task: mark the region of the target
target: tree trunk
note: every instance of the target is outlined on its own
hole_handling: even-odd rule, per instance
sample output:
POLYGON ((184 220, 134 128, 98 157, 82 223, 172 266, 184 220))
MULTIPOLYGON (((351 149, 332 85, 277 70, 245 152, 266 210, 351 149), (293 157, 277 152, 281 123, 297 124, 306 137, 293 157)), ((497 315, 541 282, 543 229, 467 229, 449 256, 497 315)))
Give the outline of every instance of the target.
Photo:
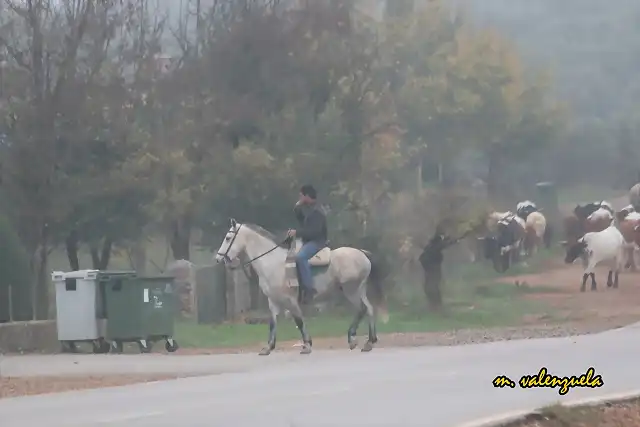
POLYGON ((97 270, 106 270, 110 262, 111 251, 113 243, 111 239, 107 237, 103 241, 101 250, 99 251, 98 247, 94 243, 90 247, 90 251, 92 260, 93 268, 97 270))
POLYGON ((488 174, 486 182, 487 182, 487 188, 488 194, 491 199, 495 199, 499 194, 500 185, 502 169, 502 156, 499 148, 492 148, 490 151, 489 157, 488 174))
POLYGON ((172 227, 170 240, 170 244, 174 260, 185 259, 186 260, 190 260, 190 245, 191 221, 189 217, 183 217, 173 222, 172 227))
POLYGON ((65 242, 67 256, 71 270, 76 271, 80 270, 80 266, 78 254, 78 240, 77 233, 74 229, 68 236, 65 242))
POLYGON ((41 244, 36 247, 32 252, 30 264, 33 275, 32 290, 31 294, 32 314, 33 320, 45 320, 49 318, 50 308, 49 287, 49 278, 47 266, 48 260, 48 241, 47 224, 42 226, 40 237, 41 244))
POLYGON ((133 266, 136 271, 141 275, 146 275, 147 260, 147 256, 145 242, 142 238, 134 244, 133 249, 133 266))
POLYGON ((424 161, 421 155, 417 168, 416 173, 417 184, 416 187, 418 195, 422 195, 423 185, 423 165, 424 161))

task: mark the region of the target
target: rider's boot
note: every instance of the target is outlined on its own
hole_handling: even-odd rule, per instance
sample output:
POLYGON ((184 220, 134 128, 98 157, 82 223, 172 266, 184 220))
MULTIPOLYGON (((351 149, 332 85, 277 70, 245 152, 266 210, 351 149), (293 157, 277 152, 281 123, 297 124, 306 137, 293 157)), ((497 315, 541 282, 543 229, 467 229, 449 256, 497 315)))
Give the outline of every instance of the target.
POLYGON ((305 304, 310 304, 312 301, 314 297, 317 292, 313 287, 311 287, 303 290, 302 297, 302 303, 305 304))

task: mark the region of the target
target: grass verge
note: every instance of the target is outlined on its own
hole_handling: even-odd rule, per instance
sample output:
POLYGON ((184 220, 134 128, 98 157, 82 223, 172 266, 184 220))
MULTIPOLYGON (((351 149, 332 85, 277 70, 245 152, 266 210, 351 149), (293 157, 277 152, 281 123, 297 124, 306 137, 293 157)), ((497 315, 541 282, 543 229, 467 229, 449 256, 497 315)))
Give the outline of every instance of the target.
POLYGON ((607 403, 600 405, 593 405, 570 408, 560 405, 549 406, 541 409, 524 420, 517 421, 506 425, 503 427, 636 427, 640 426, 640 398, 636 398, 613 403, 607 403))
MULTIPOLYGON (((389 323, 378 323, 378 333, 409 333, 434 332, 472 328, 485 328, 522 325, 531 316, 544 316, 545 321, 554 321, 555 317, 550 307, 543 302, 522 298, 526 294, 542 292, 552 292, 552 288, 524 287, 495 282, 500 276, 485 264, 468 264, 448 273, 444 289, 445 306, 439 313, 427 310, 425 297, 419 285, 405 287, 402 298, 391 303, 389 307, 389 323)), ((237 347, 251 345, 265 341, 267 334, 267 326, 233 323, 218 325, 199 325, 181 321, 177 326, 176 337, 182 347, 191 348, 237 347)), ((346 307, 308 318, 308 330, 313 337, 335 337, 346 336, 346 331, 355 314, 350 308, 346 307)), ((292 321, 281 316, 278 326, 278 340, 296 340, 300 337, 292 321)), ((553 253, 544 251, 526 267, 520 267, 508 272, 514 274, 531 273, 546 263, 553 253)), ((367 333, 366 318, 359 329, 361 334, 367 333)))

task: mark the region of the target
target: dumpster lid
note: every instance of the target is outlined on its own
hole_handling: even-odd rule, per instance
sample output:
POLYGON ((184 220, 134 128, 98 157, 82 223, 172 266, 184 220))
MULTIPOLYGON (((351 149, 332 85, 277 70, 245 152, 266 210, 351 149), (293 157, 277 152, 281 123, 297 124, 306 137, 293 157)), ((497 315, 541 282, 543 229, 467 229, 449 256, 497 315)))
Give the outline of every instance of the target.
POLYGON ((86 269, 88 270, 82 270, 66 272, 60 271, 52 271, 52 281, 61 281, 70 278, 74 279, 95 280, 99 274, 99 270, 92 270, 86 269))
POLYGON ((105 270, 101 271, 98 271, 98 280, 107 280, 111 278, 120 277, 136 277, 137 275, 136 271, 126 270, 105 270))
POLYGON ((157 275, 153 276, 138 276, 138 279, 143 280, 174 280, 175 278, 174 276, 170 275, 157 275))

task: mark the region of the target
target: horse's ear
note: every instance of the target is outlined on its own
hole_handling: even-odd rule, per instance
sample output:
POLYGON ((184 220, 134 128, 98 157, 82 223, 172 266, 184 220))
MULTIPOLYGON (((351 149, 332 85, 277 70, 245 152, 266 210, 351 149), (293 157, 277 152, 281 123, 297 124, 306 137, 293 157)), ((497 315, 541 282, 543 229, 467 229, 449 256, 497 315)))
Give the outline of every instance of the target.
POLYGON ((233 218, 230 218, 230 224, 231 228, 234 228, 235 229, 237 225, 237 221, 233 218))

